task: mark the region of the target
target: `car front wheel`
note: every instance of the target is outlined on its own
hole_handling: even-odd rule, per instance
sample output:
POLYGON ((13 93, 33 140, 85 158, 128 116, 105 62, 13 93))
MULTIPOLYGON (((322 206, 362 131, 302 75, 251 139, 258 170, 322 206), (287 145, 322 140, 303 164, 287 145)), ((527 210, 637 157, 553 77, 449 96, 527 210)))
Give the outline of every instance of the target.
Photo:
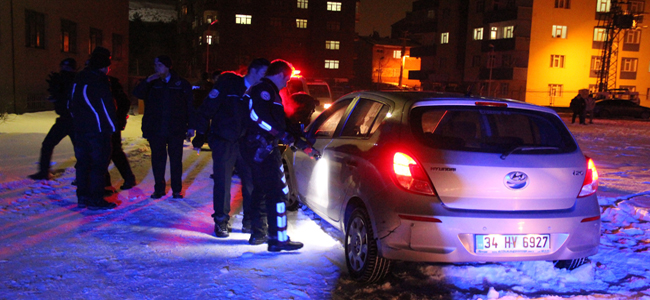
POLYGON ((356 208, 347 223, 345 250, 347 267, 352 279, 362 282, 374 282, 382 279, 389 273, 391 261, 378 255, 378 249, 377 244, 367 211, 362 208, 356 208))

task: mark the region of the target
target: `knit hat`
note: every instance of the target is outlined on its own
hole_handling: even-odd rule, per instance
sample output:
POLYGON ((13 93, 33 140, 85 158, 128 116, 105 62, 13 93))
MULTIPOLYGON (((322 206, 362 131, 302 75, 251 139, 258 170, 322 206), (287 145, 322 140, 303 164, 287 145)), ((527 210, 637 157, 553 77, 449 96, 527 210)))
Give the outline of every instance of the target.
POLYGON ((170 57, 166 55, 161 55, 157 57, 156 57, 155 61, 159 62, 166 66, 167 68, 171 69, 172 67, 172 61, 170 57))
POLYGON ((60 62, 60 65, 61 67, 66 66, 74 70, 76 70, 77 66, 76 60, 73 58, 66 58, 60 62))
POLYGON ((108 49, 98 46, 93 51, 89 60, 88 66, 92 69, 101 69, 107 67, 111 65, 111 59, 110 52, 108 49))

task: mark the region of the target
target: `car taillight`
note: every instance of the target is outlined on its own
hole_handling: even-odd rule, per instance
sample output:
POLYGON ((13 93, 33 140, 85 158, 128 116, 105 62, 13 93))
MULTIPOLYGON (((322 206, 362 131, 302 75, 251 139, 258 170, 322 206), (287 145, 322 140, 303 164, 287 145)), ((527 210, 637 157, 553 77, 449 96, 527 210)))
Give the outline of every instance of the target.
POLYGON ((587 162, 587 166, 586 175, 580 192, 578 197, 584 197, 589 196, 593 194, 597 191, 598 185, 598 173, 594 163, 592 159, 588 157, 586 157, 587 162))
POLYGON ((394 153, 393 162, 393 172, 397 183, 403 188, 409 191, 429 195, 435 195, 435 193, 429 179, 422 166, 410 156, 401 152, 394 153))

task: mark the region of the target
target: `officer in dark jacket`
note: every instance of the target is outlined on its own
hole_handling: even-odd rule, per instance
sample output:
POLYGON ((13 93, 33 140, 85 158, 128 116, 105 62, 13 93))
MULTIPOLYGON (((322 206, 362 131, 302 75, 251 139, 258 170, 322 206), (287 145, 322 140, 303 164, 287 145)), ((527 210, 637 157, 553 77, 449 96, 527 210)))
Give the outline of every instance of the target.
MULTIPOLYGON (((286 117, 279 92, 286 84, 293 72, 293 68, 288 62, 281 60, 274 60, 270 65, 264 78, 256 85, 250 88, 242 98, 249 103, 249 118, 247 130, 245 158, 250 162, 253 175, 254 188, 253 205, 255 209, 265 206, 266 214, 268 218, 268 251, 275 252, 285 250, 296 250, 303 247, 303 243, 291 241, 287 233, 286 205, 288 190, 281 160, 280 150, 278 146, 279 141, 286 145, 291 145, 295 140, 293 136, 287 132, 286 117)), ((265 236, 264 223, 264 212, 260 210, 255 210, 252 227, 253 232, 251 238, 265 236)), ((309 152, 314 150, 308 145, 297 145, 309 152)))
MULTIPOLYGON (((212 151, 214 184, 213 191, 213 200, 214 212, 212 216, 215 222, 215 236, 220 237, 229 237, 230 206, 231 196, 230 191, 233 168, 235 168, 241 180, 244 214, 242 231, 250 233, 250 209, 253 186, 250 168, 242 157, 239 140, 244 136, 244 123, 248 118, 248 103, 241 100, 241 97, 249 87, 255 84, 264 76, 269 64, 268 60, 259 58, 252 61, 248 68, 246 76, 242 77, 234 73, 228 72, 221 75, 197 112, 197 136, 193 141, 194 148, 199 148, 203 145, 205 133, 203 128, 207 128, 211 120, 210 131, 207 135, 209 144, 212 151)), ((249 241, 255 244, 257 240, 249 241)))
POLYGON ((102 47, 97 47, 93 52, 86 68, 76 76, 72 91, 72 98, 69 104, 70 111, 73 118, 75 131, 75 155, 77 160, 76 171, 78 206, 82 208, 87 206, 91 210, 115 208, 116 204, 104 200, 104 177, 110 160, 111 150, 111 137, 116 128, 116 122, 115 107, 110 89, 110 84, 107 75, 110 63, 110 51, 102 47))
MULTIPOLYGON (((131 103, 122 86, 117 77, 108 76, 110 81, 111 89, 116 108, 116 121, 117 129, 112 136, 111 145, 112 143, 111 159, 118 170, 124 181, 121 187, 122 190, 126 190, 131 188, 136 185, 136 180, 122 147, 121 133, 125 128, 131 103)), ((111 187, 112 191, 110 172, 106 172, 106 187, 111 187)))
POLYGON ((50 179, 50 164, 54 148, 63 139, 67 136, 69 136, 74 145, 74 133, 73 122, 68 109, 68 102, 70 98, 72 87, 76 73, 76 61, 72 58, 66 58, 60 62, 60 73, 51 72, 47 81, 49 85, 48 91, 50 95, 48 99, 53 102, 56 112, 59 116, 43 141, 41 151, 39 165, 39 171, 27 177, 35 180, 50 179))
POLYGON ((189 124, 194 118, 194 109, 192 89, 190 83, 172 70, 172 61, 167 55, 161 55, 154 60, 154 67, 157 72, 141 82, 133 91, 133 96, 144 100, 145 110, 142 122, 143 137, 150 141, 152 166, 155 183, 152 198, 157 199, 165 195, 166 182, 164 178, 167 158, 169 155, 171 176, 171 186, 174 198, 183 198, 182 192, 182 160, 183 142, 186 136, 194 136, 194 130, 188 128, 197 128, 189 124))

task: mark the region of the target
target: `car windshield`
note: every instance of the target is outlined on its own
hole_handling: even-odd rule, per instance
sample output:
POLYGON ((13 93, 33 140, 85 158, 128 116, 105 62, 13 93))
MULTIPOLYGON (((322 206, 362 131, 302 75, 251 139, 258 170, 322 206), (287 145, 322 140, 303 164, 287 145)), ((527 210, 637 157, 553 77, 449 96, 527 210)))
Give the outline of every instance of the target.
POLYGON ((327 86, 322 84, 308 84, 308 88, 311 96, 315 97, 316 98, 330 98, 330 93, 327 86))
POLYGON ((509 108, 485 107, 453 107, 428 106, 413 108, 410 117, 410 121, 413 132, 423 144, 437 149, 494 153, 501 153, 503 157, 512 154, 539 154, 566 153, 575 151, 577 147, 571 135, 559 118, 547 113, 509 108))

